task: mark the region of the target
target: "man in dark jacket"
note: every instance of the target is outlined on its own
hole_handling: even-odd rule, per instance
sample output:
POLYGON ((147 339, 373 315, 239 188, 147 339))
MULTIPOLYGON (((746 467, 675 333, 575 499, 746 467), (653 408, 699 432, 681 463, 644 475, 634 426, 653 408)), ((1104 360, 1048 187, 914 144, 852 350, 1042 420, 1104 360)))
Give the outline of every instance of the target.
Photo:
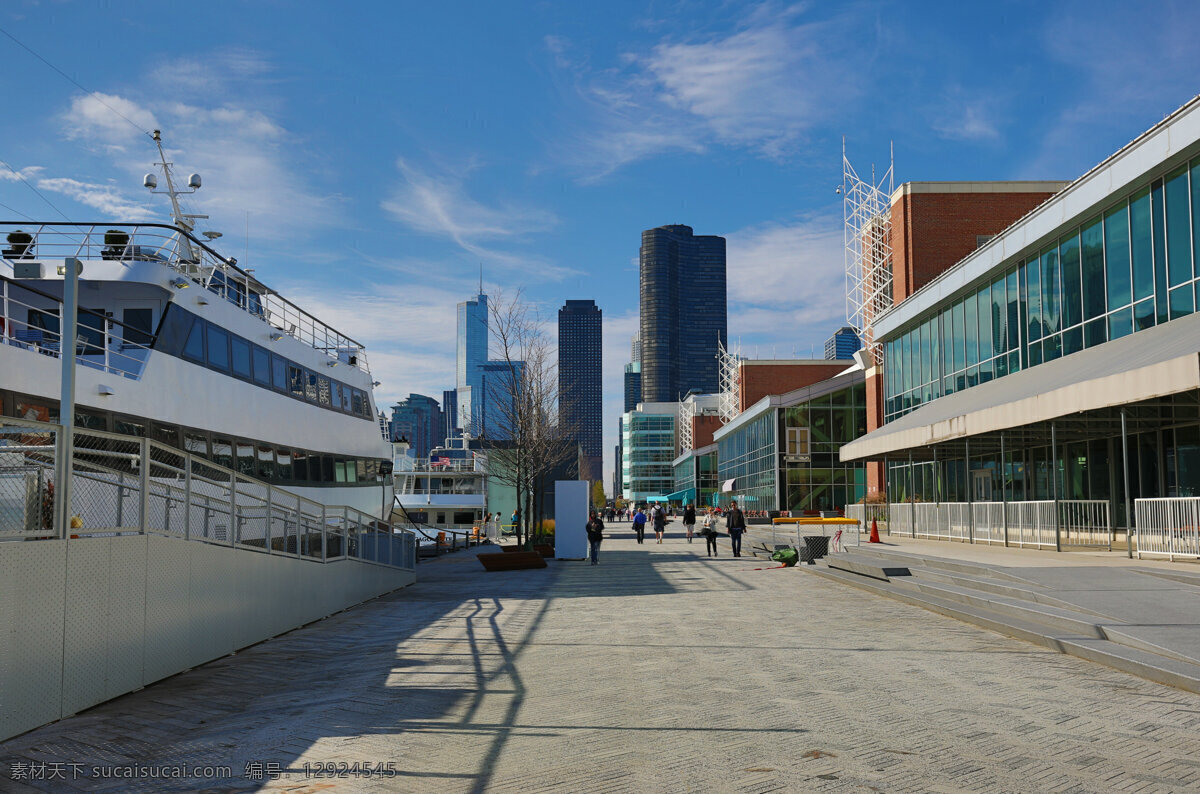
POLYGON ((598 553, 603 537, 603 533, 604 525, 598 516, 596 510, 590 510, 590 518, 586 526, 586 530, 590 548, 590 558, 592 566, 598 564, 598 553))
POLYGON ((743 533, 746 531, 746 524, 744 516, 736 501, 732 501, 726 515, 727 531, 730 536, 732 549, 734 557, 741 557, 741 542, 743 533))
POLYGON ((682 521, 685 527, 688 543, 693 543, 693 534, 696 521, 696 513, 693 505, 690 503, 685 506, 682 521))

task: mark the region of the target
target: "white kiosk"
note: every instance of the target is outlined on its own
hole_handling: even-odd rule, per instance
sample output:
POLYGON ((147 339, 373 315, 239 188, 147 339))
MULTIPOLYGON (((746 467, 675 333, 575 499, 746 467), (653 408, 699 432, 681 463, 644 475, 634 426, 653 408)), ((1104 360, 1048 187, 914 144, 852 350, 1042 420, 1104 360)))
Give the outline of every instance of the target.
POLYGON ((588 543, 586 533, 589 504, 589 483, 585 481, 555 481, 555 558, 560 559, 582 560, 588 556, 588 543))

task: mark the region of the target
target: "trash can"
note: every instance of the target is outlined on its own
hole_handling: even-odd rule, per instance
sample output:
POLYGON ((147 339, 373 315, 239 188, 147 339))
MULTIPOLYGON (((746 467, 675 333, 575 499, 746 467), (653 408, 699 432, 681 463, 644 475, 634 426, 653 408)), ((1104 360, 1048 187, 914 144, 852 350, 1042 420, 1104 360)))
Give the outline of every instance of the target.
POLYGON ((803 537, 805 545, 813 560, 827 556, 829 548, 829 537, 825 536, 814 536, 811 535, 803 537))

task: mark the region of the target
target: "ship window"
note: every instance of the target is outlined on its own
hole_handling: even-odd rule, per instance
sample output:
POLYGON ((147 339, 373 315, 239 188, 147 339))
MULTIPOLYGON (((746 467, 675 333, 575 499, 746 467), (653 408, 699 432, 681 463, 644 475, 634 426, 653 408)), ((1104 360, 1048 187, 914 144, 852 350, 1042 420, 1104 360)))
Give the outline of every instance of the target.
POLYGON ((289 392, 287 370, 288 361, 278 356, 272 356, 272 385, 279 392, 289 392))
POLYGON ((31 399, 23 398, 15 400, 13 415, 17 418, 28 420, 45 422, 58 421, 58 412, 56 406, 52 411, 49 404, 31 399))
POLYGON ((338 386, 340 397, 340 405, 343 411, 350 412, 352 408, 352 397, 350 388, 339 383, 338 386))
POLYGON ((475 515, 474 512, 453 512, 453 524, 458 525, 469 525, 473 523, 475 519, 475 515))
POLYGON ((146 436, 145 429, 145 425, 141 423, 118 417, 114 421, 114 425, 113 432, 120 434, 142 437, 146 436))
POLYGON ((308 454, 302 451, 296 451, 293 456, 293 472, 295 481, 301 483, 309 481, 309 477, 308 454))
POLYGON ((221 328, 211 324, 207 324, 207 362, 210 367, 219 371, 228 372, 230 363, 229 344, 229 334, 221 328))
MULTIPOLYGON (((75 423, 77 428, 84 429, 105 431, 109 430, 107 414, 99 412, 76 408, 75 423)), ((133 425, 134 429, 123 431, 116 431, 139 435, 143 435, 143 432, 137 432, 136 428, 141 426, 133 425)))
POLYGON ((321 480, 324 482, 334 482, 334 457, 327 455, 322 456, 314 456, 319 458, 321 462, 321 480))
POLYGON ((126 343, 148 347, 152 342, 152 308, 127 308, 123 310, 122 320, 126 327, 120 331, 126 343))
POLYGON ((257 476, 265 480, 270 480, 274 478, 276 469, 275 464, 275 453, 273 448, 262 446, 257 447, 257 476))
POLYGON ((152 438, 160 443, 168 445, 175 448, 179 448, 179 429, 175 426, 155 422, 151 424, 152 430, 152 438))
POLYGON ((238 376, 249 379, 251 374, 250 343, 238 337, 234 337, 231 341, 231 345, 232 357, 231 357, 233 373, 238 376))
POLYGON ((318 376, 315 373, 305 370, 305 397, 310 402, 317 402, 317 380, 318 376))
POLYGON ((216 464, 224 467, 231 468, 233 463, 232 448, 231 442, 228 439, 213 437, 211 460, 216 464))
POLYGON ((289 362, 287 366, 289 390, 292 395, 302 399, 304 398, 304 371, 299 367, 294 365, 289 362))
POLYGON ((30 309, 28 313, 28 323, 30 327, 48 331, 56 335, 59 334, 59 318, 57 313, 50 313, 42 310, 30 309))
POLYGON ((181 354, 192 329, 195 317, 186 311, 171 303, 167 308, 161 325, 158 337, 155 344, 157 349, 169 355, 176 356, 181 354))
POLYGON ((239 440, 237 443, 237 471, 241 474, 254 477, 255 471, 254 446, 248 442, 239 440))
POLYGON ((105 346, 105 316, 80 308, 77 312, 77 326, 76 330, 77 344, 77 355, 103 355, 105 346))
POLYGON ((288 449, 280 449, 277 453, 277 479, 283 482, 290 482, 293 476, 292 457, 292 452, 288 449))
POLYGON ((255 345, 252 350, 253 364, 253 374, 255 381, 269 387, 271 384, 271 371, 270 355, 266 350, 255 345))
POLYGON ((352 391, 352 412, 357 415, 363 415, 364 410, 363 399, 363 393, 356 389, 352 391))
POLYGON ((335 481, 338 483, 347 483, 347 462, 339 459, 334 461, 335 481))
POLYGON ((207 436, 188 431, 184 435, 184 448, 187 452, 207 458, 209 457, 208 442, 207 436))

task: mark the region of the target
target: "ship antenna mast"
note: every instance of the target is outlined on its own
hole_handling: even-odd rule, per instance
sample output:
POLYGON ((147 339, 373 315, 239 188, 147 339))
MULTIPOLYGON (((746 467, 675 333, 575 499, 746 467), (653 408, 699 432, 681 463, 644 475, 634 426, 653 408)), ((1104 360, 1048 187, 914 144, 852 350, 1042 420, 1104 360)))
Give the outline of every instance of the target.
MULTIPOLYGON (((203 184, 199 174, 191 174, 188 179, 188 191, 176 189, 171 168, 173 163, 167 161, 161 141, 161 131, 156 129, 151 133, 158 150, 160 159, 155 165, 161 168, 166 184, 166 190, 162 191, 157 190, 157 180, 154 174, 147 174, 144 178, 144 186, 156 194, 166 194, 172 205, 172 220, 175 226, 184 232, 191 233, 195 228, 194 219, 207 219, 209 215, 184 213, 180 207, 179 196, 195 194, 203 184)), ((181 253, 182 260, 192 261, 195 257, 190 243, 185 235, 180 235, 181 253)))

